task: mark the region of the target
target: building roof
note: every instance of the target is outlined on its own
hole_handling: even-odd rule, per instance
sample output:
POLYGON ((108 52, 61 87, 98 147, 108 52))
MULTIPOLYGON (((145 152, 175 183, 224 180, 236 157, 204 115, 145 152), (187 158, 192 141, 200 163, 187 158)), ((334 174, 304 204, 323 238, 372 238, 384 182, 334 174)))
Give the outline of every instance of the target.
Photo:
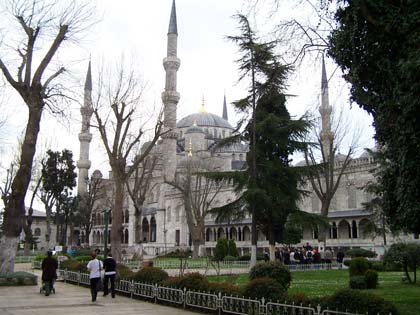
MULTIPOLYGON (((32 217, 46 217, 46 212, 41 211, 33 209, 33 212, 32 217)), ((29 207, 25 207, 25 213, 26 217, 28 215, 29 207)))
POLYGON ((328 218, 340 218, 355 217, 359 217, 368 216, 372 214, 372 213, 363 209, 348 209, 350 210, 334 211, 328 213, 328 218))
POLYGON ((195 122, 198 127, 217 127, 224 128, 233 129, 229 122, 217 115, 211 113, 205 112, 198 112, 200 113, 195 113, 187 116, 181 119, 177 124, 177 128, 187 128, 193 126, 195 122))

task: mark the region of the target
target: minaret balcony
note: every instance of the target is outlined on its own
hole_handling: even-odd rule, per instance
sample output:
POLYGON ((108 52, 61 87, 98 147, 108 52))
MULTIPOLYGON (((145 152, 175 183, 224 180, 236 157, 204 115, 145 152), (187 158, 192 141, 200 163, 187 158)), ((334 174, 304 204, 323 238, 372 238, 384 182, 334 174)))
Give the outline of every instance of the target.
POLYGON ((171 103, 178 103, 178 102, 180 98, 180 93, 179 93, 175 91, 167 91, 169 90, 162 92, 162 100, 164 104, 171 103))
POLYGON ((178 70, 180 66, 180 59, 174 56, 167 56, 169 57, 165 57, 163 60, 164 69, 167 70, 178 70))
POLYGON ((88 133, 80 133, 79 136, 79 141, 84 142, 90 142, 92 139, 92 134, 88 133))
POLYGON ((77 168, 81 169, 86 168, 84 169, 89 169, 91 165, 91 161, 87 160, 78 160, 77 163, 77 168))

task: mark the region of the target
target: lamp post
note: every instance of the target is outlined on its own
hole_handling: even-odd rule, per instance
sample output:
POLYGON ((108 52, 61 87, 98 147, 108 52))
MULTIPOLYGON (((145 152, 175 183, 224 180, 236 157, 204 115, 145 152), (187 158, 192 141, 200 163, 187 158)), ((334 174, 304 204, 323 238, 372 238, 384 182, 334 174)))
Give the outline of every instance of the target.
POLYGON ((103 210, 104 216, 105 225, 104 238, 104 258, 106 258, 108 253, 108 229, 109 219, 109 215, 111 211, 111 209, 105 209, 103 210))

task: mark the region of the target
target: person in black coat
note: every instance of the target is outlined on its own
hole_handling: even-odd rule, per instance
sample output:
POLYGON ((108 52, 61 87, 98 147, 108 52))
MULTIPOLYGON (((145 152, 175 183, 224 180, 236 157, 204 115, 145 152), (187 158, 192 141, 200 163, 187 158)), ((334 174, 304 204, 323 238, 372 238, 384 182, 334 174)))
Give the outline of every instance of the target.
POLYGON ((47 252, 47 256, 42 262, 41 268, 42 270, 42 277, 41 277, 44 284, 45 294, 45 296, 48 296, 53 288, 54 282, 57 277, 56 271, 58 268, 58 263, 56 259, 52 257, 52 253, 53 252, 49 251, 47 252))
POLYGON ((107 257, 103 262, 103 267, 105 272, 104 277, 103 290, 104 288, 104 296, 109 295, 108 282, 110 282, 111 290, 111 294, 112 298, 115 298, 115 285, 116 267, 116 263, 114 259, 113 260, 112 255, 110 252, 107 257))

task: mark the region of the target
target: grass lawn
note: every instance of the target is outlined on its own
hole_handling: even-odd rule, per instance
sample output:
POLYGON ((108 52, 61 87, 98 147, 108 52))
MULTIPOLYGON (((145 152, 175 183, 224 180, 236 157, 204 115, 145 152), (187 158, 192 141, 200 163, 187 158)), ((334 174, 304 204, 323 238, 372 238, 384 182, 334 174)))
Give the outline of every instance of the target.
MULTIPOLYGON (((401 315, 420 315, 420 284, 414 285, 403 284, 401 280, 404 275, 402 272, 379 272, 379 285, 377 289, 366 290, 366 292, 373 293, 383 297, 388 300, 393 302, 399 310, 401 315)), ((328 295, 332 294, 339 289, 348 287, 349 277, 348 270, 319 270, 321 271, 301 272, 292 272, 292 282, 288 293, 303 293, 310 297, 328 295)), ((247 273, 242 275, 224 276, 213 276, 209 277, 209 281, 228 281, 240 286, 244 285, 249 281, 247 273)))

